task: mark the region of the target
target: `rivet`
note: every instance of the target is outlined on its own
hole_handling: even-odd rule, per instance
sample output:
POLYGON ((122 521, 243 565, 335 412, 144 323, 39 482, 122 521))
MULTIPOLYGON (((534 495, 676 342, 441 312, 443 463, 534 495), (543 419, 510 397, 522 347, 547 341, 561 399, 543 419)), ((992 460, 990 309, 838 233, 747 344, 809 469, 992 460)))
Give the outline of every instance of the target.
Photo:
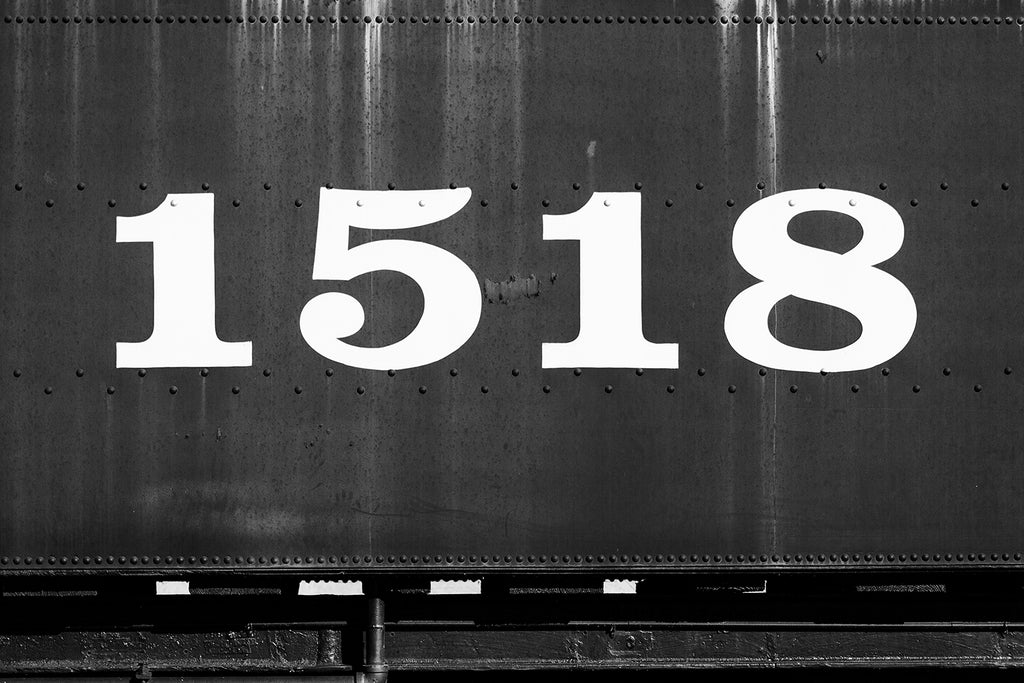
POLYGON ((237 208, 238 207, 239 207, 241 203, 240 200, 236 199, 235 198, 232 202, 232 205, 237 208))
POLYGON ((172 199, 170 202, 170 204, 172 207, 176 207, 178 205, 178 201, 176 199, 172 199))
POLYGON ((202 368, 200 372, 201 376, 206 378, 209 374, 209 369, 207 368, 202 368))
MULTIPOLYGON (((419 200, 417 204, 421 207, 425 207, 427 205, 426 204, 425 200, 419 200)), ((357 201, 357 205, 362 206, 361 202, 357 201)))
POLYGON ((879 184, 879 189, 882 190, 886 190, 888 186, 887 187, 887 183, 883 182, 882 182, 880 183, 879 184))
POLYGON ((609 207, 611 206, 611 201, 607 199, 603 201, 604 206, 609 207))
POLYGON ((826 183, 820 181, 818 185, 819 189, 826 189, 827 187, 826 183))
POLYGON ((204 183, 206 182, 202 183, 201 187, 203 191, 207 191, 211 188, 210 187, 209 183, 204 183))
POLYGON ((916 384, 912 386, 912 390, 915 394, 921 391, 921 386, 916 384))
POLYGON ((798 386, 796 385, 791 385, 790 390, 791 393, 797 393, 798 389, 798 386))
POLYGON ((516 182, 512 182, 511 185, 510 184, 512 190, 516 190, 519 188, 519 184, 516 182))
POLYGON ((420 394, 423 394, 427 393, 427 387, 423 385, 421 385, 418 390, 420 394))
POLYGON ((940 184, 940 189, 944 191, 948 190, 949 186, 947 182, 943 182, 941 183, 940 184))
POLYGON ((148 184, 145 182, 141 182, 139 185, 139 190, 144 191, 148 188, 148 184))
POLYGON ((573 374, 578 377, 579 375, 580 377, 582 373, 582 369, 580 368, 576 368, 575 370, 574 368, 573 374))
POLYGON ((396 371, 393 369, 389 369, 387 372, 387 373, 389 377, 393 377, 396 375, 396 371))
MULTIPOLYGON (((363 200, 356 200, 356 206, 361 208, 364 204, 363 200)), ((420 207, 425 205, 423 201, 421 199, 420 203, 420 207)))
POLYGON ((294 392, 297 394, 301 394, 303 390, 301 386, 297 385, 294 388, 294 392))
POLYGON ((546 385, 543 385, 542 389, 544 393, 550 393, 551 389, 550 385, 544 384, 546 385))
POLYGON ((269 182, 265 182, 263 186, 264 190, 269 191, 271 188, 272 187, 270 183, 269 182))
POLYGON ((449 372, 450 376, 454 377, 458 375, 458 371, 456 368, 452 368, 449 372))
POLYGON ((635 190, 641 190, 643 185, 642 184, 641 182, 635 182, 634 185, 635 190))
POLYGON ((108 206, 112 208, 116 206, 116 200, 112 199, 111 198, 108 202, 108 206))
POLYGON ((550 201, 547 199, 545 199, 541 201, 542 205, 542 206, 546 207, 550 206, 550 201))
POLYGON ((919 201, 915 198, 910 200, 910 206, 914 207, 918 206, 919 201))
POLYGON ((236 385, 231 388, 232 393, 236 395, 240 393, 240 387, 236 385))
POLYGON ((698 368, 697 372, 698 376, 702 376, 701 377, 705 376, 706 372, 705 368, 698 368))
POLYGON ((296 199, 294 202, 295 206, 297 207, 301 207, 303 203, 301 199, 296 199))
POLYGON ((666 388, 667 393, 674 393, 675 391, 675 386, 673 385, 668 385, 666 388))
POLYGON ((604 387, 604 389, 605 393, 612 393, 613 389, 613 386, 609 384, 604 387))
POLYGON ((520 370, 516 368, 513 368, 511 372, 512 376, 517 377, 520 375, 520 370))
POLYGON ((884 368, 881 370, 881 374, 884 376, 888 376, 890 373, 891 372, 889 368, 884 368))
POLYGON ((702 182, 697 182, 695 186, 695 187, 698 191, 703 190, 705 186, 702 182))
POLYGON ((22 376, 22 371, 19 369, 14 369, 13 372, 13 377, 18 378, 22 376))
POLYGON ((365 393, 366 390, 364 386, 358 386, 356 389, 357 394, 361 395, 365 393))
POLYGON ((169 393, 173 395, 177 393, 178 391, 178 387, 173 385, 169 387, 169 393))
POLYGON ((113 394, 115 391, 115 387, 111 385, 107 386, 106 391, 109 394, 113 394))
POLYGON ((449 189, 455 190, 458 187, 456 183, 455 182, 451 182, 449 185, 449 189))
POLYGON ((735 393, 737 389, 738 388, 734 385, 729 385, 727 389, 729 393, 735 393))
POLYGON ((759 181, 756 185, 757 190, 764 190, 765 188, 765 184, 763 181, 759 181))
POLYGON ((975 392, 981 392, 982 390, 982 385, 978 384, 977 384, 973 386, 975 392))
POLYGON ((855 384, 851 386, 851 390, 854 394, 855 393, 859 392, 859 385, 855 384))
POLYGON ((268 377, 272 374, 270 369, 269 368, 265 368, 262 372, 262 373, 264 377, 268 377))
POLYGON ((674 203, 672 199, 668 199, 665 201, 665 205, 668 207, 674 206, 673 205, 674 203))
POLYGON ((951 373, 951 369, 952 368, 947 367, 943 368, 942 373, 945 376, 949 376, 951 373))
POLYGON ((729 199, 725 202, 728 207, 732 207, 735 205, 735 201, 733 199, 729 199))
POLYGON ((1003 182, 1001 186, 1002 190, 1007 191, 1005 190, 1009 190, 1010 186, 1009 183, 1005 182, 1003 182))
POLYGON ((83 368, 80 368, 76 369, 75 373, 77 377, 83 377, 85 373, 84 369, 83 368))
POLYGON ((48 395, 52 394, 54 389, 50 386, 46 386, 44 389, 44 393, 48 395))
POLYGON ((489 388, 487 385, 483 385, 482 387, 481 385, 481 393, 483 393, 485 394, 489 392, 489 388))
POLYGON ((976 199, 972 199, 970 203, 972 207, 976 207, 979 206, 979 201, 976 199))
POLYGON ((45 200, 45 204, 48 208, 52 208, 54 205, 54 200, 50 199, 45 200))
POLYGON ((1008 375, 1012 374, 1013 371, 1011 367, 1008 366, 1004 368, 1004 374, 1008 375))
POLYGON ((855 206, 857 205, 857 201, 854 199, 850 199, 849 201, 849 205, 851 206, 855 206))
POLYGON ((796 205, 796 204, 795 200, 792 200, 792 199, 788 201, 788 205, 792 207, 796 205))
POLYGON ((480 202, 481 206, 484 207, 488 206, 488 200, 484 199, 483 198, 480 202))
POLYGON ((579 190, 581 187, 580 183, 576 182, 575 181, 572 185, 572 189, 575 190, 579 190))

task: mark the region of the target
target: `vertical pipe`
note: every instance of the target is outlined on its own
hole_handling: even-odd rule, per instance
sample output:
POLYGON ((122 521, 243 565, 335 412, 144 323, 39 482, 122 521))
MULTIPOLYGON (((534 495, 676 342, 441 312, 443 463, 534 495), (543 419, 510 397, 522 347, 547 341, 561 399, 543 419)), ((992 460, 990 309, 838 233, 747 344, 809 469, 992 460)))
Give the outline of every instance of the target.
POLYGON ((366 679, 382 683, 387 680, 388 667, 384 658, 384 601, 379 597, 371 595, 368 601, 368 625, 366 635, 366 652, 364 668, 366 679))

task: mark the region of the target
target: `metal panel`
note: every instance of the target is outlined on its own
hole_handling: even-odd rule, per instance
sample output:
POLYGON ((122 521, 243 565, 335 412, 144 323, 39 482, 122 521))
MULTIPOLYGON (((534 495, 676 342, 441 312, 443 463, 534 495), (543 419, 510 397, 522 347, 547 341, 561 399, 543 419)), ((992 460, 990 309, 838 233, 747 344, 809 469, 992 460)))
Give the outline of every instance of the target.
MULTIPOLYGON (((103 2, 84 4, 14 2, 0 25, 0 254, 0 330, 0 571, 221 568, 380 571, 470 567, 475 571, 606 570, 895 565, 1017 565, 1024 547, 1021 354, 1022 245, 1022 12, 1006 3, 702 3, 657 5, 658 16, 632 16, 622 3, 399 4, 205 3, 203 16, 184 2, 103 2), (881 266, 913 291, 920 316, 910 345, 883 368, 825 375, 765 370, 739 357, 723 335, 723 316, 732 298, 755 281, 732 256, 735 218, 763 195, 820 184, 874 195, 897 207, 907 227, 903 249, 881 266), (480 279, 484 315, 472 340, 444 361, 394 374, 335 366, 306 346, 297 318, 307 300, 336 285, 311 280, 319 187, 429 189, 451 184, 473 189, 470 205, 444 223, 409 233, 462 257, 480 279), (541 369, 541 342, 572 340, 579 325, 579 253, 575 242, 542 240, 542 215, 574 212, 596 191, 639 191, 643 197, 643 331, 651 341, 680 343, 679 370, 541 369), (152 252, 146 245, 115 243, 115 217, 149 213, 171 192, 215 194, 217 330, 223 340, 254 340, 254 366, 245 368, 115 369, 114 342, 145 339, 152 328, 152 252)), ((408 278, 382 271, 338 287, 367 304, 367 327, 353 341, 374 347, 406 335, 421 314, 422 294, 408 278)), ((777 335, 787 343, 837 347, 856 337, 851 314, 790 299, 777 306, 777 335)), ((793 223, 792 234, 829 250, 846 251, 860 238, 852 222, 819 213, 793 223)))

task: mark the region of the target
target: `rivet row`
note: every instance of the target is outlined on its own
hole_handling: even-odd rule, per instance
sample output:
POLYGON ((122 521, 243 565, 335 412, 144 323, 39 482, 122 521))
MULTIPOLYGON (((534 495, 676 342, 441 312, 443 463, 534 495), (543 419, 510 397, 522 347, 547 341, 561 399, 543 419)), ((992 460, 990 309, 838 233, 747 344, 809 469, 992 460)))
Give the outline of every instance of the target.
POLYGON ((1022 560, 1022 552, 987 553, 882 553, 754 554, 600 554, 478 555, 474 554, 396 555, 265 556, 229 556, 115 555, 31 556, 2 556, 0 562, 1 566, 52 566, 56 565, 115 566, 136 565, 195 566, 275 565, 292 566, 362 565, 369 566, 420 565, 462 565, 491 566, 514 565, 570 565, 610 564, 623 565, 680 564, 796 564, 819 565, 853 564, 956 563, 972 562, 995 563, 1022 560))
MULTIPOLYGON (((16 379, 22 378, 25 372, 19 367, 12 370, 12 376, 16 379)), ((550 384, 542 384, 541 389, 544 394, 551 394, 555 388, 550 384)), ((366 385, 358 385, 354 390, 359 396, 367 393, 366 385)), ((727 393, 734 394, 739 390, 737 384, 730 384, 726 388, 727 393)), ((43 392, 47 395, 51 395, 56 391, 52 385, 44 385, 43 392)), ((942 368, 941 373, 945 378, 951 376, 953 370, 947 366, 942 368)), ((73 372, 77 378, 83 378, 86 374, 84 368, 78 368, 73 372)), ((241 394, 242 388, 235 384, 230 387, 230 392, 235 395, 241 394)), ((706 368, 700 367, 695 370, 698 377, 704 377, 708 374, 706 368)), ((912 393, 920 393, 923 387, 918 382, 911 386, 912 393)), ((974 393, 980 393, 983 387, 979 382, 970 386, 974 393)), ((178 385, 169 385, 168 390, 171 395, 176 395, 179 391, 178 385)), ((428 387, 420 384, 417 389, 420 395, 428 394, 428 387)), ((139 369, 136 374, 142 379, 149 375, 147 369, 139 369)), ((583 373, 583 368, 576 368, 571 371, 574 377, 580 377, 583 373)), ((448 373, 452 378, 459 377, 459 369, 451 368, 448 373)), ((1010 376, 1013 372, 1012 366, 1005 366, 1002 371, 1004 375, 1010 376)), ((210 371, 207 367, 198 371, 201 377, 209 377, 210 371)), ((614 391, 614 385, 606 384, 603 388, 604 392, 610 394, 614 391)), ((116 389, 115 385, 107 385, 105 390, 107 394, 114 394, 116 389)), ((265 377, 269 377, 273 374, 270 368, 264 368, 260 373, 265 377)), ((325 377, 332 378, 335 373, 334 368, 326 368, 325 377)), ((292 388, 295 394, 302 394, 304 390, 301 385, 296 385, 292 388)), ((668 384, 666 388, 667 393, 673 393, 677 390, 675 384, 668 384)), ((789 392, 795 394, 799 392, 799 385, 794 384, 789 387, 789 392)), ((859 393, 861 388, 860 384, 852 384, 850 390, 854 393, 859 393)), ((765 377, 769 371, 765 368, 759 368, 757 372, 760 377, 765 377)), ((638 377, 643 376, 645 372, 643 368, 636 368, 633 373, 638 377)), ((880 374, 887 378, 891 373, 890 368, 882 368, 880 374)), ((519 368, 513 368, 510 373, 514 378, 521 375, 519 368)), ((491 388, 485 384, 480 387, 481 393, 488 394, 491 388)), ((388 370, 387 375, 394 378, 398 372, 394 370, 388 370)), ((823 378, 830 374, 823 369, 820 374, 823 378)))
POLYGON ((597 15, 443 15, 252 15, 123 15, 49 15, 5 15, 4 24, 55 24, 129 24, 176 24, 222 23, 229 24, 349 24, 357 25, 430 24, 580 24, 696 24, 721 25, 752 24, 796 24, 899 25, 944 24, 955 25, 1024 24, 1024 17, 1002 16, 986 16, 858 15, 849 16, 829 15, 776 16, 770 15, 701 15, 697 16, 597 15))

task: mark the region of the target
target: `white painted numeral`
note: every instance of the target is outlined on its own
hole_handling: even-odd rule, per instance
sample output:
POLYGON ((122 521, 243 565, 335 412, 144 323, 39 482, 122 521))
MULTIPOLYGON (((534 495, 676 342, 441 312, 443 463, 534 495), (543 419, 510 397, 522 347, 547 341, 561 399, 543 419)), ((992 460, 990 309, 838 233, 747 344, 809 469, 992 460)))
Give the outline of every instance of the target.
POLYGON ((338 292, 321 293, 306 304, 300 315, 300 330, 307 343, 324 357, 348 366, 378 370, 411 368, 439 361, 458 349, 471 337, 479 322, 483 298, 476 276, 464 262, 446 250, 424 243, 405 240, 379 240, 349 249, 349 227, 373 230, 393 230, 417 227, 443 220, 458 212, 470 200, 471 192, 467 187, 454 190, 401 191, 371 191, 321 189, 313 280, 346 280, 381 269, 399 272, 411 277, 422 289, 424 300, 423 314, 414 330, 405 338, 391 345, 376 348, 355 346, 339 340, 359 332, 365 321, 363 306, 350 295, 338 292))
POLYGON ((897 211, 885 202, 867 195, 835 189, 804 189, 777 194, 758 201, 743 212, 735 224, 732 246, 740 266, 762 281, 741 292, 727 309, 724 325, 728 341, 740 355, 757 364, 783 370, 814 372, 854 371, 870 368, 891 359, 907 345, 916 327, 917 311, 913 295, 898 279, 874 267, 897 253, 904 239, 904 225, 897 211), (774 336, 769 327, 769 315, 777 302, 790 295, 846 310, 860 319, 863 334, 849 346, 831 350, 812 350, 785 345, 774 336), (788 237, 788 224, 793 217, 807 211, 829 211, 843 213, 857 219, 863 230, 863 239, 849 252, 841 254, 800 244, 788 237))
POLYGON ((217 336, 215 324, 214 195, 209 193, 169 194, 160 206, 146 214, 134 217, 118 217, 116 223, 116 242, 153 242, 154 325, 151 336, 144 342, 116 342, 116 367, 209 367, 250 366, 252 362, 252 342, 223 342, 217 336))
POLYGON ((636 192, 619 193, 594 193, 586 205, 570 215, 543 215, 543 239, 548 240, 580 240, 580 327, 578 336, 570 343, 542 343, 542 368, 590 367, 653 368, 678 368, 678 345, 674 343, 652 343, 644 338, 642 318, 641 239, 641 195, 636 192))

